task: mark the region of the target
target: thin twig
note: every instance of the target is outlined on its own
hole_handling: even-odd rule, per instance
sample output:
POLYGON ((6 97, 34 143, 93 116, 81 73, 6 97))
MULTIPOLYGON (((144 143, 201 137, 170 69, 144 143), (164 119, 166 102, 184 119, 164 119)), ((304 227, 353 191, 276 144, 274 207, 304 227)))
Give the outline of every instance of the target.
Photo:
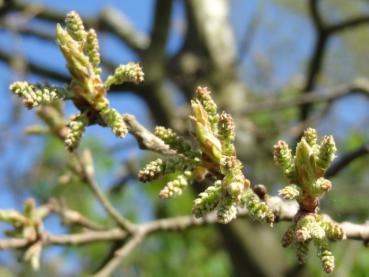
POLYGON ((106 277, 111 275, 119 266, 124 258, 142 241, 144 237, 144 234, 139 233, 134 235, 131 239, 114 253, 114 255, 102 269, 92 276, 97 277, 106 277))
POLYGON ((254 113, 265 112, 271 112, 284 109, 298 107, 307 104, 315 103, 324 102, 341 99, 343 97, 354 94, 362 94, 369 98, 369 80, 362 78, 358 78, 350 84, 346 84, 335 87, 322 89, 319 91, 314 91, 310 93, 299 96, 292 99, 281 100, 275 99, 263 102, 250 104, 245 110, 236 112, 236 114, 246 115, 254 113))
POLYGON ((132 232, 134 227, 132 223, 128 220, 121 216, 121 215, 112 205, 101 189, 91 171, 88 167, 93 165, 86 165, 85 161, 78 156, 78 155, 74 153, 74 156, 78 162, 81 169, 80 174, 81 179, 88 185, 94 194, 102 205, 106 211, 115 221, 122 229, 128 232, 132 232))

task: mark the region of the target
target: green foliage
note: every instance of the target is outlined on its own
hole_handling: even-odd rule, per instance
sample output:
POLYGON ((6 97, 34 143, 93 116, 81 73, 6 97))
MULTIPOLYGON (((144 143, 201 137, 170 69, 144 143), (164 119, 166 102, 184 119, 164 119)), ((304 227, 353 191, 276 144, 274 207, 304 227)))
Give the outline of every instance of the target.
POLYGON ((274 216, 267 206, 251 189, 249 180, 245 177, 242 171, 242 163, 237 159, 234 145, 235 135, 235 128, 232 116, 226 113, 218 114, 217 107, 210 95, 208 88, 198 87, 195 96, 191 103, 193 114, 191 118, 195 131, 197 144, 200 148, 195 148, 172 130, 161 127, 156 128, 155 134, 163 140, 172 150, 176 151, 177 156, 164 161, 158 160, 151 162, 140 171, 138 176, 141 181, 151 181, 168 174, 175 174, 174 178, 170 180, 160 192, 161 198, 170 198, 182 194, 182 190, 194 181, 211 180, 212 184, 194 200, 193 213, 196 217, 202 217, 216 209, 219 223, 227 223, 236 217, 240 206, 246 207, 251 217, 261 220, 273 221, 274 216))
POLYGON ((130 63, 126 65, 120 65, 112 76, 108 76, 106 83, 103 83, 100 76, 101 70, 98 66, 100 62, 100 58, 98 42, 96 34, 92 29, 86 32, 81 19, 77 13, 73 11, 67 14, 65 22, 66 29, 57 23, 56 32, 57 42, 62 53, 67 63, 67 67, 72 77, 72 81, 68 86, 64 88, 38 84, 32 85, 26 82, 16 82, 10 86, 10 90, 18 96, 24 99, 24 104, 29 108, 33 108, 43 104, 51 104, 58 100, 72 100, 75 106, 79 109, 80 113, 72 118, 67 125, 68 127, 66 134, 59 135, 64 138, 67 149, 73 151, 78 145, 86 126, 94 124, 110 127, 117 137, 124 137, 128 131, 122 117, 119 112, 109 106, 109 102, 106 96, 107 92, 111 85, 121 84, 125 82, 142 82, 144 75, 141 68, 138 64, 130 63))
POLYGON ((275 162, 279 165, 290 183, 278 193, 284 198, 290 200, 296 199, 299 204, 299 211, 292 224, 287 230, 282 238, 282 245, 286 247, 293 243, 296 245, 298 261, 304 264, 310 241, 313 241, 317 249, 318 256, 321 260, 324 271, 328 273, 333 272, 335 265, 334 257, 327 247, 327 240, 340 240, 346 237, 341 227, 335 223, 328 217, 317 214, 319 199, 323 194, 331 189, 331 182, 323 177, 324 174, 335 157, 336 147, 332 136, 328 136, 324 137, 321 143, 317 145, 317 135, 316 130, 310 128, 305 131, 303 136, 297 145, 294 157, 291 150, 288 147, 287 143, 280 141, 274 146, 274 154, 275 162))

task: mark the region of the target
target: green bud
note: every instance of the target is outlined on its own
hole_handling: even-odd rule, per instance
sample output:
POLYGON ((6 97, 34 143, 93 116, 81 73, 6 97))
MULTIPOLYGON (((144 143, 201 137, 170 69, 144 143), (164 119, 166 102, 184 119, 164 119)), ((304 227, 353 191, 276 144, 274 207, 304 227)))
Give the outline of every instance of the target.
POLYGON ((293 179, 295 174, 294 161, 292 154, 292 152, 289 148, 287 143, 284 141, 279 140, 274 146, 274 160, 277 165, 280 166, 284 174, 289 180, 293 179))
POLYGON ((318 242, 317 241, 318 255, 322 263, 323 268, 326 273, 332 273, 335 267, 335 259, 331 251, 328 250, 324 244, 321 244, 318 242))
POLYGON ((194 155, 194 151, 193 151, 191 146, 181 137, 175 133, 172 129, 159 126, 155 128, 155 135, 159 137, 160 139, 164 141, 165 144, 169 145, 171 149, 176 150, 178 153, 183 154, 187 156, 192 156, 194 155))
POLYGON ((221 198, 222 194, 222 184, 220 180, 219 180, 215 182, 213 186, 209 186, 205 191, 200 193, 198 198, 194 200, 193 209, 192 211, 195 217, 199 218, 204 216, 208 213, 214 210, 217 206, 221 198))
POLYGON ((281 243, 283 247, 287 247, 294 241, 295 235, 295 225, 291 225, 287 230, 282 237, 281 243))
POLYGON ((324 230, 317 222, 313 222, 315 223, 310 224, 309 229, 312 238, 315 239, 320 240, 324 239, 326 235, 324 230))
POLYGON ((310 238, 311 240, 311 235, 310 231, 307 226, 303 226, 301 227, 295 231, 295 234, 296 240, 301 242, 308 241, 310 238))
POLYGON ((178 196, 182 194, 184 188, 188 186, 191 181, 192 183, 192 173, 189 171, 185 171, 184 174, 180 174, 176 176, 174 180, 168 182, 165 187, 161 190, 159 196, 162 198, 170 198, 178 196))
POLYGON ((339 225, 332 221, 329 217, 325 216, 320 216, 319 219, 319 221, 321 225, 324 229, 327 237, 328 238, 331 240, 342 240, 346 238, 346 236, 343 229, 339 225))
POLYGON ((297 242, 296 244, 297 254, 298 263, 300 264, 304 264, 308 253, 309 247, 309 243, 305 241, 301 242, 297 242))
POLYGON ((214 134, 211 128, 208 115, 203 107, 200 102, 196 101, 191 101, 191 106, 193 111, 194 117, 191 117, 193 122, 197 139, 200 145, 202 151, 212 160, 219 165, 222 155, 222 146, 218 138, 214 134))
POLYGON ((94 103, 96 96, 97 92, 95 91, 94 70, 92 65, 88 57, 84 54, 83 50, 78 42, 73 39, 59 24, 57 24, 56 31, 57 42, 67 62, 67 67, 71 74, 74 82, 73 87, 74 93, 86 99, 90 104, 94 103))
POLYGON ((79 42, 84 42, 86 38, 86 33, 82 20, 79 15, 76 11, 72 11, 67 14, 65 21, 67 31, 73 39, 79 42))
POLYGON ((66 137, 64 141, 66 148, 70 151, 74 151, 78 146, 81 138, 85 130, 85 128, 88 124, 89 122, 88 117, 84 114, 80 114, 71 119, 67 125, 68 129, 68 132, 66 137))
POLYGON ((165 168, 165 163, 161 160, 163 159, 157 159, 153 161, 152 161, 148 164, 141 170, 139 171, 138 176, 139 180, 143 182, 149 182, 158 178, 163 172, 165 168))
POLYGON ((220 162, 221 169, 221 173, 224 175, 229 175, 236 176, 241 174, 242 176, 242 170, 243 166, 240 160, 237 159, 236 156, 223 156, 220 162))
POLYGON ((113 85, 117 85, 121 84, 125 82, 130 82, 139 83, 143 82, 144 78, 144 74, 139 64, 133 63, 129 63, 126 65, 120 65, 115 71, 113 75, 108 76, 108 77, 105 83, 105 87, 108 89, 113 85))
POLYGON ((217 210, 217 219, 219 223, 226 224, 236 218, 237 214, 237 207, 233 200, 229 198, 222 198, 220 202, 219 203, 217 210))
POLYGON ((327 170, 330 165, 334 159, 335 158, 335 154, 337 150, 335 144, 334 138, 330 135, 331 136, 325 136, 320 146, 320 149, 319 154, 317 158, 317 164, 323 171, 327 170))
POLYGON ((317 143, 317 133, 315 129, 311 128, 307 128, 304 132, 303 136, 308 144, 312 147, 314 147, 317 143))
POLYGON ((107 107, 107 108, 102 109, 99 113, 105 124, 111 128, 114 134, 118 137, 125 137, 125 136, 128 132, 128 130, 123 118, 120 113, 116 110, 112 108, 107 107))
POLYGON ((87 54, 91 63, 95 69, 95 73, 100 75, 101 69, 96 68, 100 63, 99 43, 98 42, 97 35, 94 29, 90 29, 87 34, 86 45, 85 47, 86 49, 87 54))
POLYGON ((319 177, 312 185, 311 191, 313 195, 318 196, 319 196, 325 193, 326 192, 330 191, 332 187, 332 183, 328 180, 323 177, 319 177))
POLYGON ((198 87, 196 90, 196 96, 195 96, 204 108, 206 112, 208 115, 211 128, 215 135, 216 133, 217 135, 217 130, 218 126, 219 116, 217 112, 217 106, 216 104, 210 95, 211 95, 211 93, 208 89, 207 87, 198 87))
POLYGON ((39 84, 32 85, 27 82, 15 82, 10 85, 9 89, 15 94, 19 97, 23 98, 23 102, 26 107, 30 109, 36 107, 40 105, 50 104, 54 102, 65 98, 68 94, 67 90, 63 88, 46 85, 42 86, 39 84))
POLYGON ((269 222, 273 222, 274 220, 274 215, 272 211, 266 204, 266 203, 262 202, 256 194, 250 189, 246 190, 248 191, 245 191, 241 198, 241 206, 242 206, 246 207, 249 213, 250 217, 251 217, 258 220, 266 220, 269 222))
POLYGON ((298 199, 302 194, 302 190, 296 185, 292 184, 283 188, 283 189, 279 191, 279 195, 283 198, 287 200, 291 200, 298 199))
POLYGON ((299 184, 300 188, 306 189, 306 188, 310 189, 311 184, 317 179, 316 172, 316 165, 314 152, 312 147, 308 144, 304 138, 301 138, 301 141, 297 145, 296 149, 295 162, 295 169, 299 184))
POLYGON ((222 142, 223 146, 223 154, 229 156, 234 155, 235 153, 234 143, 235 137, 235 127, 232 116, 227 113, 223 112, 220 116, 219 123, 219 137, 222 142))

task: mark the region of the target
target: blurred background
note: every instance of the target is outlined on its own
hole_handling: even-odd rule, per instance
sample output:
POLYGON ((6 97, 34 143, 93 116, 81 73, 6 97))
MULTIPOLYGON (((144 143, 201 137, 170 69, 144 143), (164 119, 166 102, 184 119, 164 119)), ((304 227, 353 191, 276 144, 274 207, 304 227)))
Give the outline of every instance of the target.
MULTIPOLYGON (((272 162, 272 145, 281 138, 293 145, 306 126, 317 128, 320 135, 334 134, 338 148, 338 161, 347 160, 343 167, 332 173, 333 189, 323 201, 321 209, 338 221, 364 222, 368 217, 368 177, 369 109, 368 94, 348 87, 359 77, 365 79, 369 73, 369 2, 365 0, 173 0, 109 1, 97 0, 53 1, 49 0, 29 1, 1 0, 0 5, 0 176, 0 209, 21 208, 26 198, 34 197, 40 205, 52 197, 61 199, 70 207, 101 223, 110 221, 87 188, 73 178, 68 178, 66 152, 62 143, 49 136, 27 136, 24 131, 27 126, 41 123, 34 112, 24 109, 21 102, 10 94, 8 87, 14 80, 43 81, 55 84, 68 83, 69 79, 63 58, 55 43, 55 23, 62 22, 67 11, 76 10, 98 33, 103 61, 104 77, 118 65, 132 61, 141 63, 145 72, 145 84, 116 87, 109 96, 112 106, 123 112, 135 115, 139 122, 151 130, 158 125, 170 127, 188 137, 188 103, 197 85, 209 86, 220 107, 234 115, 237 128, 237 147, 239 158, 244 162, 246 175, 255 184, 263 183, 274 196, 286 181, 272 162), (294 100, 314 94, 334 93, 346 88, 348 95, 315 100, 312 104, 299 104, 294 100)), ((324 276, 314 250, 305 266, 297 266, 294 249, 282 249, 279 240, 288 223, 278 223, 272 228, 242 218, 226 226, 215 225, 174 233, 155 234, 146 240, 128 256, 114 276, 324 276)), ((178 199, 162 201, 157 196, 163 182, 143 184, 136 180, 138 168, 157 155, 139 150, 136 141, 130 136, 122 140, 116 139, 107 128, 88 127, 81 146, 90 148, 94 156, 98 179, 114 204, 123 214, 135 222, 190 214, 195 192, 189 189, 178 199)), ((43 252, 40 272, 32 272, 20 259, 20 253, 14 251, 0 252, 0 276, 83 276, 97 268, 114 246, 106 242, 80 247, 50 247, 43 252)), ((361 242, 345 241, 332 245, 338 266, 333 276, 369 276, 369 251, 361 242)), ((59 218, 52 216, 46 220, 45 230, 58 234, 76 231, 61 224, 59 218)), ((77 111, 70 103, 64 108, 67 117, 77 111)), ((0 222, 1 233, 9 227, 0 222)))

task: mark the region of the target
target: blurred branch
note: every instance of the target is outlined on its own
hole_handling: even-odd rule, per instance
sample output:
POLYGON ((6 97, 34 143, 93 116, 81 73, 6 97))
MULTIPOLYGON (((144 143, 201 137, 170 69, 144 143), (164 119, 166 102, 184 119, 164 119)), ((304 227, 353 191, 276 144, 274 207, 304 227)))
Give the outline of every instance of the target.
POLYGON ((336 175, 347 166, 352 162, 357 159, 368 154, 369 154, 369 143, 366 143, 356 149, 349 152, 343 155, 335 162, 331 166, 326 173, 326 177, 331 177, 336 175))
POLYGON ((329 34, 333 34, 339 32, 344 31, 347 29, 355 27, 359 27, 361 25, 369 23, 369 15, 363 15, 361 16, 357 16, 339 23, 333 25, 328 27, 327 30, 327 31, 329 34))
POLYGON ((141 242, 144 237, 144 235, 139 233, 135 235, 130 239, 129 241, 120 248, 114 252, 114 256, 95 274, 92 276, 97 277, 106 277, 111 276, 111 275, 118 267, 122 262, 123 259, 141 242))
POLYGON ((100 27, 104 30, 108 31, 114 34, 124 43, 133 50, 137 52, 141 52, 145 50, 149 45, 150 41, 148 37, 141 33, 136 30, 126 16, 122 13, 116 9, 111 7, 107 7, 101 12, 100 17, 100 27))
POLYGON ((120 215, 120 214, 112 205, 101 189, 94 176, 93 175, 93 163, 89 152, 88 155, 86 151, 84 156, 80 157, 74 152, 73 156, 78 162, 77 167, 74 171, 81 179, 84 182, 88 185, 96 197, 102 205, 106 211, 116 222, 124 231, 131 232, 133 227, 132 223, 128 220, 120 215))
POLYGON ((283 109, 293 108, 308 104, 322 102, 337 100, 343 97, 354 94, 362 94, 365 96, 369 97, 369 80, 364 78, 359 78, 350 83, 331 88, 326 88, 319 91, 313 91, 308 94, 305 94, 295 98, 286 100, 282 100, 274 99, 270 101, 260 102, 262 103, 251 104, 243 111, 237 112, 240 114, 245 115, 253 113, 266 112, 271 112, 283 109))
MULTIPOLYGON (((313 51, 309 60, 307 71, 306 81, 304 86, 302 90, 304 93, 308 93, 314 89, 318 77, 321 71, 328 38, 328 35, 323 26, 322 20, 318 8, 318 4, 320 0, 309 0, 309 10, 314 28, 316 33, 316 38, 314 46, 313 51)), ((301 107, 300 114, 300 118, 303 122, 307 118, 310 108, 310 104, 305 104, 301 107)))
POLYGON ((154 7, 154 12, 150 37, 150 45, 141 55, 143 67, 145 71, 145 83, 143 87, 145 99, 150 109, 154 114, 156 121, 160 124, 170 125, 171 120, 175 114, 175 104, 172 100, 169 92, 165 84, 166 72, 166 49, 171 23, 172 8, 173 0, 156 0, 154 7))
POLYGON ((63 224, 70 225, 72 224, 81 226, 91 230, 104 230, 107 228, 105 227, 100 225, 87 218, 78 212, 67 208, 61 202, 56 200, 57 199, 52 199, 49 203, 52 210, 60 216, 62 220, 63 224))
MULTIPOLYGON (((83 21, 86 26, 96 28, 110 32, 118 37, 123 42, 134 51, 138 52, 147 48, 149 41, 145 35, 137 31, 125 16, 116 9, 110 7, 103 9, 99 15, 92 17, 83 17, 83 21)), ((20 1, 14 1, 11 9, 18 11, 33 9, 37 9, 39 11, 35 16, 36 18, 52 22, 52 23, 64 21, 65 16, 64 12, 60 12, 39 4, 31 4, 20 1)))
MULTIPOLYGON (((314 28, 317 36, 313 51, 308 65, 307 72, 307 79, 302 91, 305 93, 311 93, 314 89, 316 85, 318 76, 319 76, 321 71, 328 40, 331 36, 336 34, 349 28, 356 27, 361 25, 365 23, 369 23, 369 15, 359 16, 355 17, 336 24, 330 25, 324 24, 319 11, 319 0, 309 0, 309 9, 314 28)), ((308 116, 309 111, 311 107, 310 103, 306 103, 301 106, 300 115, 300 120, 305 120, 308 116)))
MULTIPOLYGON (((70 82, 70 77, 64 74, 49 68, 50 67, 44 67, 40 65, 28 61, 27 63, 27 67, 30 72, 34 74, 39 76, 44 77, 51 79, 55 81, 66 83, 70 82)), ((1 49, 0 50, 0 60, 10 65, 12 61, 18 57, 14 54, 9 54, 1 49)))

